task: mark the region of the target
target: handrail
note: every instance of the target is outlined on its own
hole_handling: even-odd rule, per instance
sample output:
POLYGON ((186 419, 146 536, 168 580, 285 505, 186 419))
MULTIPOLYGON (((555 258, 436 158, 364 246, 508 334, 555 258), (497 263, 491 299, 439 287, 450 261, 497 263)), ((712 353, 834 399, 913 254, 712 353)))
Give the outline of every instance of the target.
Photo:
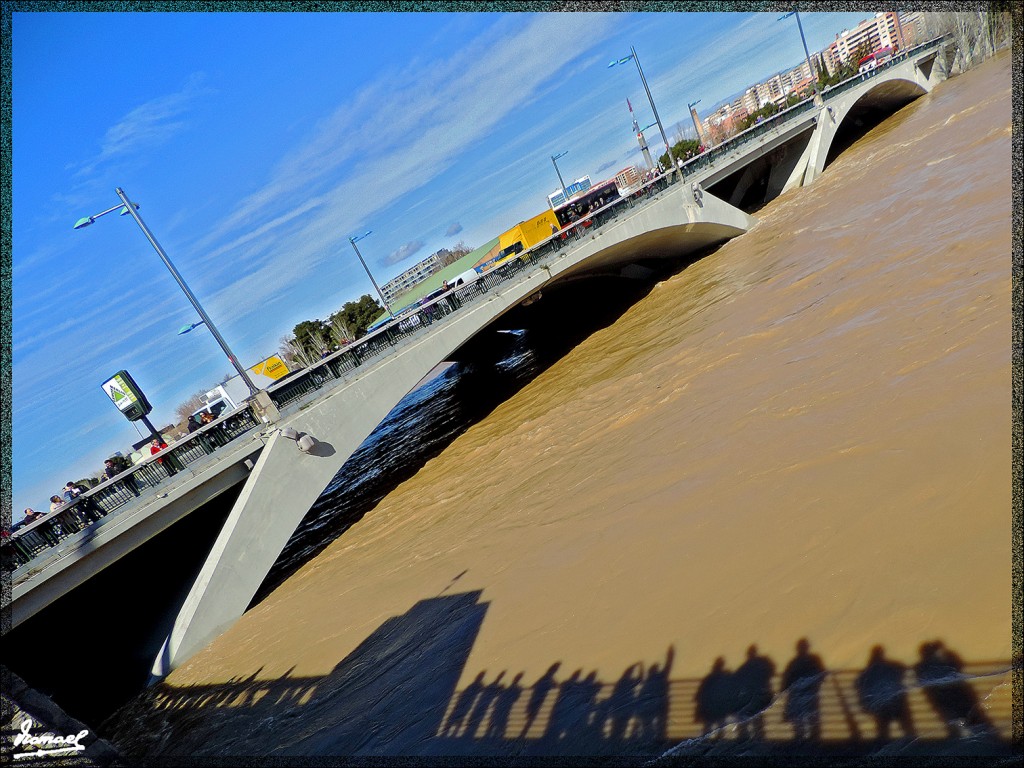
MULTIPOLYGON (((347 375, 403 341, 479 299, 526 268, 553 260, 554 254, 581 241, 587 228, 598 228, 678 182, 675 173, 665 172, 627 194, 584 216, 468 284, 450 290, 418 308, 402 314, 340 350, 269 387, 267 392, 278 408, 294 403, 334 381, 344 380, 347 375)), ((13 533, 3 543, 4 558, 21 568, 63 541, 124 506, 139 494, 139 485, 156 488, 185 467, 262 424, 249 405, 244 405, 107 481, 102 482, 78 498, 13 533), (225 427, 235 421, 229 438, 223 441, 225 427)), ((683 179, 709 166, 749 140, 771 130, 813 107, 813 99, 805 99, 680 165, 683 179)), ((824 100, 866 79, 868 75, 901 63, 921 50, 944 41, 945 35, 908 49, 871 72, 856 75, 823 92, 824 100)))
POLYGON ((223 415, 212 423, 173 443, 165 449, 144 459, 130 468, 96 485, 72 500, 16 531, 3 541, 4 568, 22 568, 71 537, 95 525, 141 496, 146 490, 161 487, 182 470, 263 424, 248 404, 223 415))

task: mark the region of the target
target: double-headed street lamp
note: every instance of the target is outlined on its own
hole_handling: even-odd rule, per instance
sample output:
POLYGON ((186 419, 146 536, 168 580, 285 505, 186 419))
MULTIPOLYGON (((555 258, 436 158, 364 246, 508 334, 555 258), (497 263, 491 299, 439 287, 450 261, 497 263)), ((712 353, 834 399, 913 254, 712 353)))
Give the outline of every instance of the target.
POLYGON ((390 306, 384 297, 382 292, 369 270, 355 243, 371 234, 373 231, 367 231, 363 234, 355 237, 350 237, 349 241, 355 252, 366 273, 377 292, 381 300, 391 319, 396 318, 390 306))
POLYGON ((816 74, 810 60, 808 48, 806 42, 802 28, 798 11, 795 10, 776 19, 780 21, 795 15, 805 54, 805 58, 812 84, 813 98, 814 103, 819 107, 823 105, 823 100, 818 88, 816 74))
POLYGON ((118 187, 114 190, 122 202, 97 214, 79 219, 73 229, 81 229, 94 223, 96 219, 119 209, 122 215, 131 215, 202 319, 202 321, 210 330, 233 366, 249 389, 251 395, 255 395, 259 391, 226 343, 213 323, 138 213, 138 204, 131 203, 122 188, 118 187))
POLYGON ((633 60, 635 63, 659 129, 666 149, 669 164, 674 168, 682 179, 682 174, 681 170, 674 160, 672 154, 670 145, 661 122, 640 63, 634 47, 631 46, 631 51, 630 55, 608 63, 608 68, 633 60))
POLYGON ((559 171, 556 160, 566 155, 569 151, 564 151, 556 155, 551 155, 551 160, 553 164, 560 182, 564 198, 563 203, 568 203, 569 196, 559 171))

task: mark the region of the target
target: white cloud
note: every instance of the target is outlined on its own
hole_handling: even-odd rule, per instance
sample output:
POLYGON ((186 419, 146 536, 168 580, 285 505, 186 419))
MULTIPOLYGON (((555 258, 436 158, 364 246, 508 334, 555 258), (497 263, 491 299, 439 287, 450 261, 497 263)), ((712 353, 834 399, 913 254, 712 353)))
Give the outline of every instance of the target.
POLYGON ((204 75, 196 72, 179 92, 156 98, 133 109, 119 121, 106 131, 99 154, 77 170, 76 176, 88 176, 105 163, 114 159, 151 149, 162 144, 187 127, 188 123, 183 119, 197 98, 210 94, 212 90, 203 85, 204 75))

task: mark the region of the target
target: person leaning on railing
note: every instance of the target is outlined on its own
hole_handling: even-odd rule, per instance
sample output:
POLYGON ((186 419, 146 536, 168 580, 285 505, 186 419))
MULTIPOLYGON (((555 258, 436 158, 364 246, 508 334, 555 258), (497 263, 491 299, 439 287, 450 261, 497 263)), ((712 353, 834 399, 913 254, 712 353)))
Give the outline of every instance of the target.
MULTIPOLYGON (((116 467, 113 458, 105 460, 103 474, 109 479, 115 477, 128 467, 116 467)), ((123 479, 123 485, 137 497, 140 493, 133 475, 129 472, 123 479)))

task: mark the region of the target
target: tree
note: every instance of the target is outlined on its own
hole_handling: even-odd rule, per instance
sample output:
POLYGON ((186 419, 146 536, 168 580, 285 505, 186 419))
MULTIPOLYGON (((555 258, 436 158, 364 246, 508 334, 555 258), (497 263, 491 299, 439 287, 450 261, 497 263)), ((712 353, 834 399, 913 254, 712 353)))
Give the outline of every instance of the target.
MULTIPOLYGON (((699 153, 700 143, 696 140, 680 138, 672 148, 672 155, 675 160, 685 160, 699 153)), ((662 153, 659 159, 661 166, 667 168, 671 168, 673 164, 668 162, 668 153, 662 153)))
POLYGON ((379 317, 383 310, 379 303, 368 294, 364 294, 358 301, 348 302, 337 312, 330 316, 327 327, 344 327, 350 338, 357 339, 364 335, 368 327, 379 317))
POLYGON ((438 270, 443 268, 449 266, 470 253, 475 249, 465 245, 464 241, 460 240, 459 243, 450 249, 441 249, 443 250, 438 263, 438 270))
POLYGON ((963 71, 992 55, 995 51, 1009 44, 1012 38, 1013 12, 1020 13, 1019 6, 1004 2, 995 2, 989 12, 979 10, 959 12, 947 12, 928 14, 928 36, 949 35, 953 41, 955 48, 954 66, 963 71))
POLYGON ((175 412, 182 422, 187 421, 190 415, 203 406, 205 402, 204 398, 205 390, 200 390, 192 395, 186 400, 177 406, 175 412))
POLYGON ((330 325, 322 320, 317 319, 302 321, 295 326, 293 330, 294 343, 307 359, 320 359, 322 352, 328 348, 327 340, 330 336, 330 325))

